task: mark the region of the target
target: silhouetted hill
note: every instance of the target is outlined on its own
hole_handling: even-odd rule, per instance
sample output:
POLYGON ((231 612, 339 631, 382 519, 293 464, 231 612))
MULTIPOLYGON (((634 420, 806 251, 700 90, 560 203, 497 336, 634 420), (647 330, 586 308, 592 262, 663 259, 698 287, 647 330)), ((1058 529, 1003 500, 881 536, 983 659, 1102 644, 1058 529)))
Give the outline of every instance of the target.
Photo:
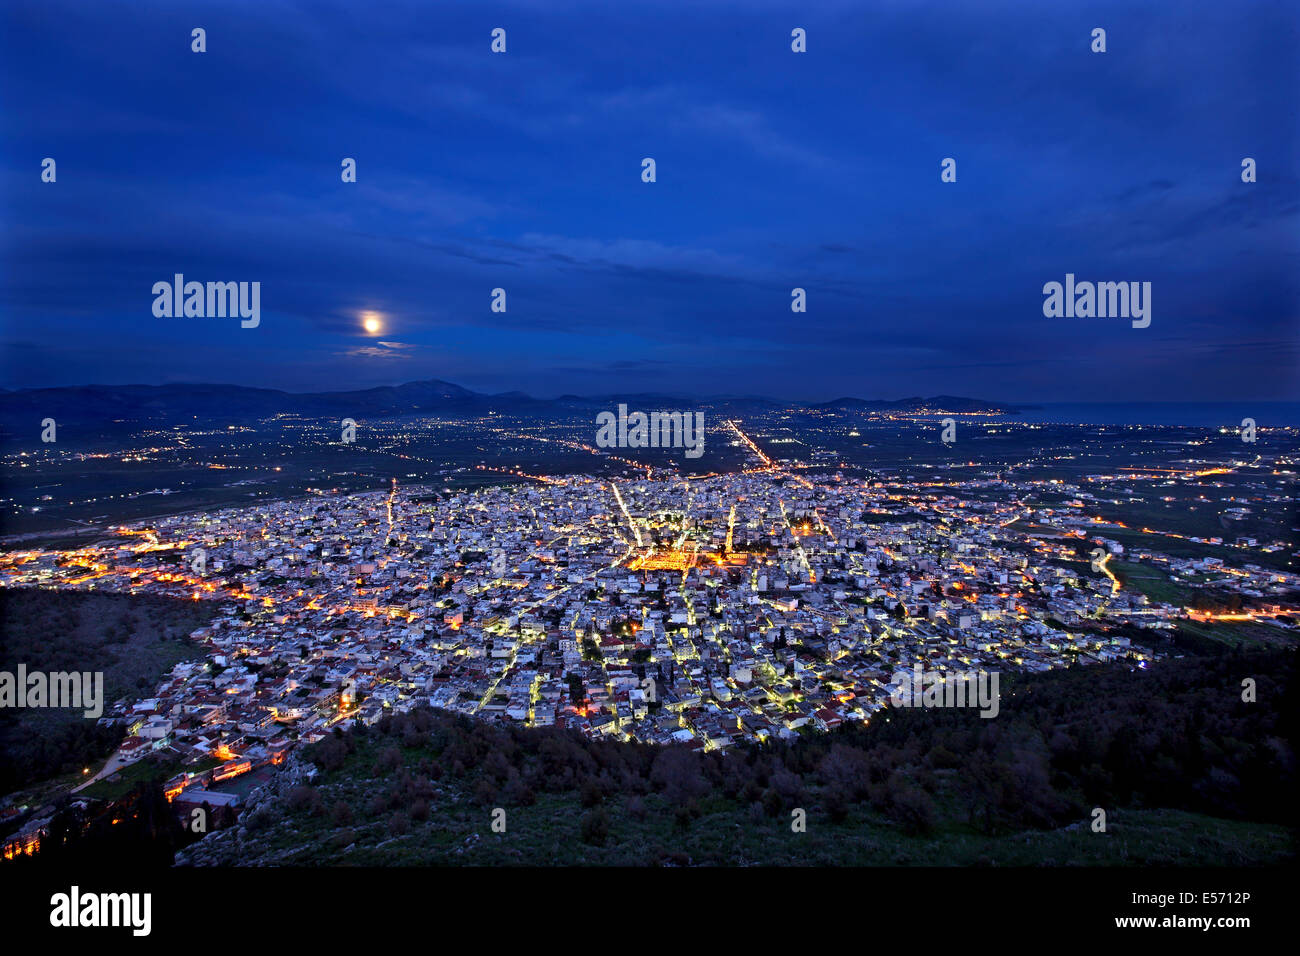
MULTIPOLYGON (((9 428, 29 429, 46 417, 62 423, 132 426, 200 421, 241 422, 282 414, 347 417, 495 413, 545 414, 549 412, 615 408, 621 403, 633 410, 688 409, 704 405, 731 409, 801 407, 758 396, 693 399, 661 393, 582 396, 567 394, 554 400, 536 399, 518 390, 486 395, 446 381, 432 380, 365 389, 304 393, 221 384, 93 385, 3 391, 0 395, 0 420, 9 428)), ((812 407, 823 409, 898 411, 1015 412, 1015 407, 969 398, 942 396, 930 398, 913 397, 889 401, 846 397, 812 407)))

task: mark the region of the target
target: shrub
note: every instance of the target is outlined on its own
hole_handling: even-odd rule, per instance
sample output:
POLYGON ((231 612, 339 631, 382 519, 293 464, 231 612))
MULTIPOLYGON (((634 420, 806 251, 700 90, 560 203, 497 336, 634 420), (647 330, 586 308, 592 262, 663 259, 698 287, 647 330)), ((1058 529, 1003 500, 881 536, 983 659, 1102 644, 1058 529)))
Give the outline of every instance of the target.
POLYGON ((639 822, 644 821, 647 817, 647 809, 645 804, 641 797, 637 796, 633 796, 628 801, 626 805, 626 811, 631 818, 639 822))
POLYGON ((604 807, 596 807, 583 815, 580 826, 581 839, 585 843, 595 846, 603 846, 607 838, 610 825, 609 817, 604 807))
POLYGON ((400 836, 406 834, 410 828, 410 820, 407 814, 399 811, 392 814, 388 822, 388 827, 389 833, 393 836, 400 836))

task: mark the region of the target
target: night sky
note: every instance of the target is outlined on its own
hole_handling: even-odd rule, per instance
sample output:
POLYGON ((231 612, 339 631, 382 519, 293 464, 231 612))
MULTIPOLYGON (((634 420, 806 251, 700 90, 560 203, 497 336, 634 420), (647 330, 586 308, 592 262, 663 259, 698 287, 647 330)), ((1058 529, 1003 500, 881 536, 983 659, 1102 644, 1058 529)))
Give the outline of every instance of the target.
POLYGON ((0 384, 9 388, 90 383, 226 382, 307 392, 440 378, 482 391, 522 390, 540 396, 648 391, 814 399, 952 394, 1018 402, 1300 400, 1300 62, 1300 4, 1173 0, 1136 12, 1134 3, 675 2, 369 3, 6 2, 0 17, 0 384), (262 325, 242 330, 237 319, 153 317, 151 287, 178 272, 197 281, 261 281, 262 325), (1070 272, 1082 280, 1152 282, 1152 325, 1142 330, 1119 318, 1044 318, 1042 286, 1070 272), (793 287, 807 289, 808 314, 790 313, 793 287), (191 28, 206 28, 208 53, 191 53, 191 28), (340 182, 342 158, 357 159, 358 182, 340 182), (957 159, 957 183, 940 182, 942 158, 957 159), (1258 183, 1241 182, 1242 158, 1258 161, 1258 183), (507 53, 490 52, 492 28, 507 30, 507 53), (1107 53, 1090 51, 1092 28, 1107 29, 1107 53), (57 183, 40 182, 42 158, 57 160, 57 183), (790 51, 792 28, 806 29, 808 53, 790 51), (490 311, 492 288, 506 288, 508 312, 490 311), (657 160, 657 183, 641 182, 642 157, 657 160))

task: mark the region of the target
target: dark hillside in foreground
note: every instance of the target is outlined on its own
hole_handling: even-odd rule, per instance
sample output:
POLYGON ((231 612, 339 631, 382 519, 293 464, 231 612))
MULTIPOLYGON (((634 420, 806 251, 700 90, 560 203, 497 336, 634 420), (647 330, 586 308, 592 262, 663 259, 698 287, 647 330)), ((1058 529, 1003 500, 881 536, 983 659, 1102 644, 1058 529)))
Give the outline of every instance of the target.
MULTIPOLYGON (((0 590, 0 671, 14 673, 19 662, 30 672, 103 671, 104 717, 112 700, 147 697, 176 662, 201 659, 204 651, 188 636, 217 614, 218 605, 145 594, 92 593, 28 588, 0 590)), ((48 708, 0 709, 0 795, 81 769, 108 756, 124 735, 122 727, 105 727, 83 716, 83 710, 48 708)))
POLYGON ((1034 676, 1003 677, 1001 714, 990 721, 963 710, 894 711, 870 723, 784 745, 743 748, 724 754, 588 740, 563 732, 509 727, 422 709, 333 735, 305 754, 320 772, 310 784, 286 785, 243 813, 237 826, 203 839, 181 858, 199 864, 415 865, 446 864, 800 865, 987 864, 1270 864, 1292 859, 1296 798, 1294 652, 1275 651, 1166 661, 1140 673, 1119 667, 1094 667, 1034 676), (1107 811, 1107 833, 1093 833, 1090 824, 1096 806, 1107 811), (1257 680, 1257 703, 1240 700, 1243 677, 1257 680), (792 812, 806 812, 807 833, 791 832, 792 812), (505 810, 506 832, 491 829, 495 808, 505 810))

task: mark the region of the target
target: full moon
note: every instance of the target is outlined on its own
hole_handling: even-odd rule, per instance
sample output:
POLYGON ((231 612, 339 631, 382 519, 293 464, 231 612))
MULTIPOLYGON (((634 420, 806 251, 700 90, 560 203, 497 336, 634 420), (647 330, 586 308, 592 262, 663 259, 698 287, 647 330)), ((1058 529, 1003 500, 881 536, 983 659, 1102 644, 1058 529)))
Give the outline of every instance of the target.
POLYGON ((361 314, 362 322, 362 326, 365 332, 372 335, 379 334, 382 330, 383 326, 379 314, 375 312, 365 312, 361 314))

